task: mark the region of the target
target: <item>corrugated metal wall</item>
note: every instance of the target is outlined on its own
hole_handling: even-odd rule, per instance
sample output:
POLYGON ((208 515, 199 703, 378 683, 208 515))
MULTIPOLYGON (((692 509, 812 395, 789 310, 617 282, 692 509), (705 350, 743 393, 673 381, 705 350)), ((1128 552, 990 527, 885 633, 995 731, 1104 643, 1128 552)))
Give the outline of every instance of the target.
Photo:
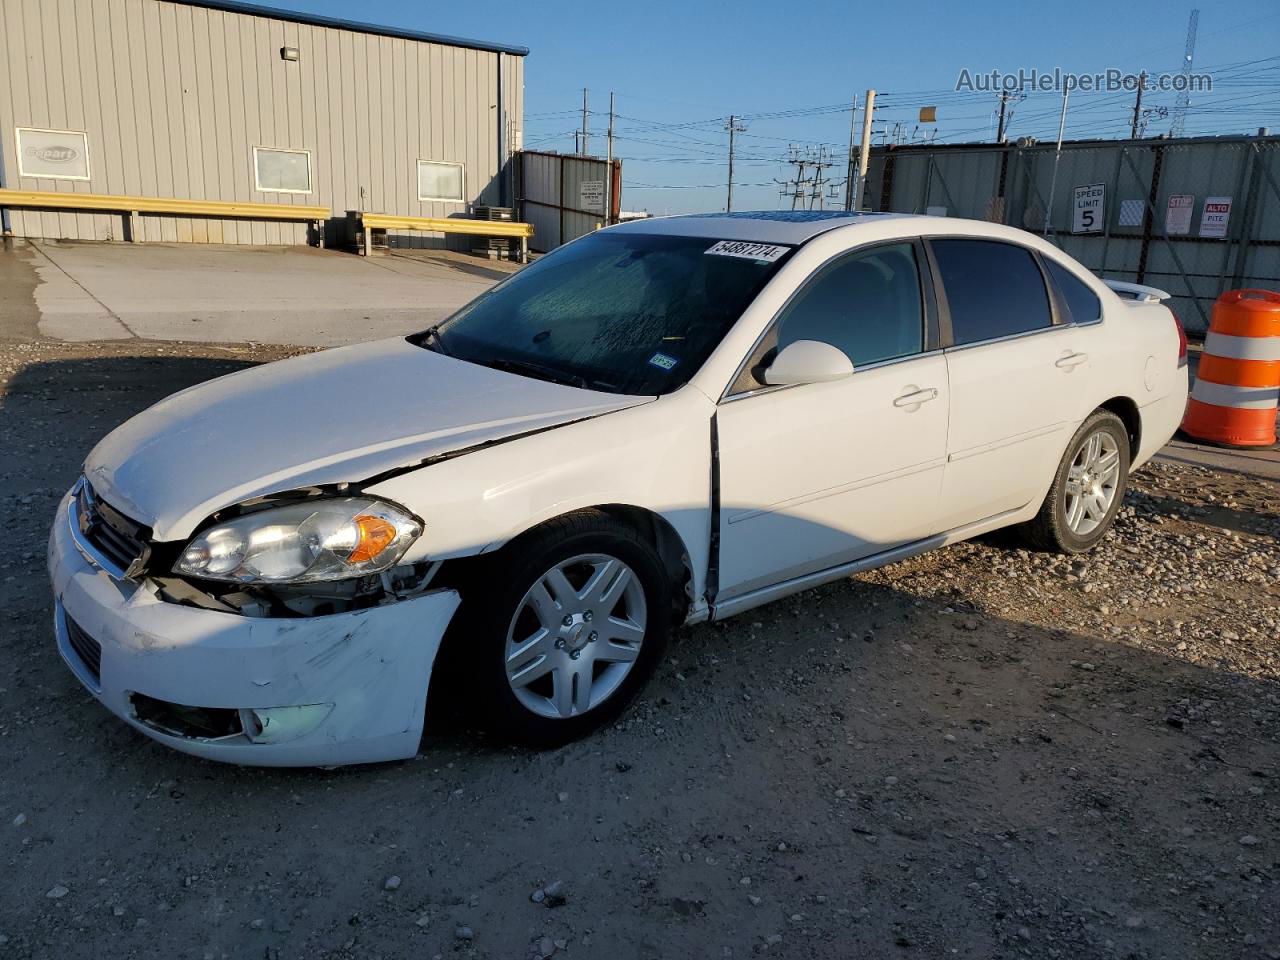
POLYGON ((946 207, 946 215, 1002 222, 1037 233, 1045 233, 1045 207, 1050 206, 1048 238, 1100 276, 1149 284, 1173 293, 1172 307, 1189 329, 1204 331, 1214 301, 1224 290, 1245 287, 1280 290, 1280 137, 1235 137, 1210 139, 1123 141, 1112 144, 1065 144, 1054 176, 1055 146, 1046 144, 1022 147, 937 146, 876 149, 869 167, 868 198, 874 209, 923 214, 931 207, 946 207), (1072 234, 1073 188, 1093 184, 1105 184, 1105 207, 1099 232, 1072 234), (1199 225, 1206 198, 1231 197, 1232 207, 1225 238, 1199 236, 1199 225), (1194 197, 1191 227, 1185 235, 1165 235, 1169 198, 1175 194, 1194 197), (1140 214, 1137 221, 1121 216, 1124 202, 1140 214))
MULTIPOLYGON (((331 206, 337 219, 347 209, 435 217, 466 214, 468 204, 417 200, 416 160, 425 159, 464 163, 465 198, 472 203, 499 203, 498 57, 505 58, 505 108, 513 138, 523 126, 523 57, 514 55, 336 29, 154 0, 0 0, 0 133, 6 186, 28 189, 331 206), (92 180, 84 182, 18 176, 15 126, 88 131, 92 180), (312 192, 304 195, 255 190, 252 146, 311 150, 312 192), (282 60, 281 47, 298 47, 297 62, 282 60)), ((263 244, 305 243, 305 225, 144 217, 140 239, 263 244)), ((22 212, 11 211, 14 232, 28 237, 122 239, 120 216, 22 212)))
MULTIPOLYGON (((606 222, 603 207, 596 210, 585 209, 581 199, 583 182, 594 182, 606 185, 604 196, 607 204, 610 169, 607 160, 591 157, 531 151, 520 154, 519 193, 521 216, 534 226, 535 234, 530 244, 532 250, 546 252, 598 228, 606 222)), ((614 185, 612 200, 613 215, 615 219, 620 205, 621 160, 615 157, 612 176, 614 185)))

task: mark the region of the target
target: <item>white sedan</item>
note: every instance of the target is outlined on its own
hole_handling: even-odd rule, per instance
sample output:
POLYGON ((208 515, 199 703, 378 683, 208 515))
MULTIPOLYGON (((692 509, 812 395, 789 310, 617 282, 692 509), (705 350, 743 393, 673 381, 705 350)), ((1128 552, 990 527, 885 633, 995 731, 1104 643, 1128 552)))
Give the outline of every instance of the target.
POLYGON ((425 333, 298 357, 220 378, 174 395, 125 423, 96 446, 58 512, 49 547, 58 646, 69 667, 104 706, 143 733, 180 750, 217 760, 262 765, 330 765, 410 757, 419 749, 431 680, 465 691, 481 717, 512 738, 539 745, 567 742, 617 714, 653 671, 673 625, 723 619, 772 600, 999 527, 1018 525, 1038 547, 1082 552, 1104 537, 1121 503, 1127 476, 1170 439, 1182 416, 1187 390, 1185 340, 1160 291, 1121 284, 1126 300, 1052 245, 1015 229, 980 222, 894 215, 786 212, 659 218, 598 231, 545 256, 425 333))

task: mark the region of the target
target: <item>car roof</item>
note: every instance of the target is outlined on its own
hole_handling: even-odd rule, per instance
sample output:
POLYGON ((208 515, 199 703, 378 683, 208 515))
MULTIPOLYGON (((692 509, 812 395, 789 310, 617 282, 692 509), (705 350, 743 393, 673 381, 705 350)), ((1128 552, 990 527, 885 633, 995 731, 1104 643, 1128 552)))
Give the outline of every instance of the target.
POLYGON ((801 244, 821 234, 837 228, 868 222, 880 222, 892 219, 929 219, 910 214, 890 213, 852 212, 832 210, 777 210, 683 215, 631 221, 611 227, 610 231, 686 236, 702 236, 722 239, 784 244, 801 244))

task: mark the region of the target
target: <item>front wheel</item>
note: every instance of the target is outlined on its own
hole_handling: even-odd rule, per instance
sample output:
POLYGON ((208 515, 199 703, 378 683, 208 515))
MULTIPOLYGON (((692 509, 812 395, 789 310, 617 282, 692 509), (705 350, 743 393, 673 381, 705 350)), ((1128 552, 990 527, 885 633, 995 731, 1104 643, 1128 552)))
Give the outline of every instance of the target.
POLYGON ((582 511, 548 523, 513 542, 489 563, 464 596, 465 634, 457 639, 470 648, 466 656, 482 694, 483 720, 508 738, 538 746, 553 746, 577 739, 616 716, 644 684, 662 656, 671 626, 671 587, 655 549, 632 527, 601 511, 582 511))
POLYGON ((1096 410, 1079 428, 1068 446, 1040 512, 1022 528, 1025 538, 1035 547, 1071 554, 1083 552, 1093 547, 1109 529, 1121 505, 1126 487, 1130 461, 1128 432, 1120 418, 1107 410, 1096 410))

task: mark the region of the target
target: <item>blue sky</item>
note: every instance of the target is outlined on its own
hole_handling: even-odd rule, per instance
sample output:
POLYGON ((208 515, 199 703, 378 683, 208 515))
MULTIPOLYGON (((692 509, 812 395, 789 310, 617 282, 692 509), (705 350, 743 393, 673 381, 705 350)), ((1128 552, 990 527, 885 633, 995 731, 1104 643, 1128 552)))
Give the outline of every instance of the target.
MULTIPOLYGON (((1031 69, 1093 73, 1109 69, 1175 73, 1180 70, 1190 4, 1133 0, 1066 3, 1014 3, 973 0, 961 3, 737 2, 653 2, 600 5, 561 2, 453 3, 407 0, 268 0, 273 6, 530 47, 526 68, 526 146, 572 152, 584 87, 590 88, 590 152, 603 154, 610 90, 616 93, 615 151, 624 161, 623 206, 659 214, 724 209, 727 141, 723 117, 746 116, 735 169, 734 209, 778 207, 778 185, 792 169, 782 162, 791 142, 814 150, 823 145, 836 156, 832 177, 842 179, 850 132, 849 99, 871 87, 881 92, 874 138, 936 135, 939 141, 992 140, 997 95, 954 92, 958 74, 1031 69), (936 103, 939 123, 919 127, 917 109, 936 103)), ((1273 0, 1201 0, 1195 68, 1215 76, 1213 93, 1192 95, 1187 134, 1252 133, 1265 124, 1280 133, 1280 5, 1273 0)), ((1132 94, 1076 93, 1070 98, 1067 138, 1127 136, 1132 94)), ((1008 135, 1055 139, 1061 98, 1046 91, 1014 105, 1008 135)), ((1143 106, 1173 108, 1176 94, 1150 92, 1143 106)), ((1167 130, 1171 120, 1151 116, 1148 134, 1167 130)))

